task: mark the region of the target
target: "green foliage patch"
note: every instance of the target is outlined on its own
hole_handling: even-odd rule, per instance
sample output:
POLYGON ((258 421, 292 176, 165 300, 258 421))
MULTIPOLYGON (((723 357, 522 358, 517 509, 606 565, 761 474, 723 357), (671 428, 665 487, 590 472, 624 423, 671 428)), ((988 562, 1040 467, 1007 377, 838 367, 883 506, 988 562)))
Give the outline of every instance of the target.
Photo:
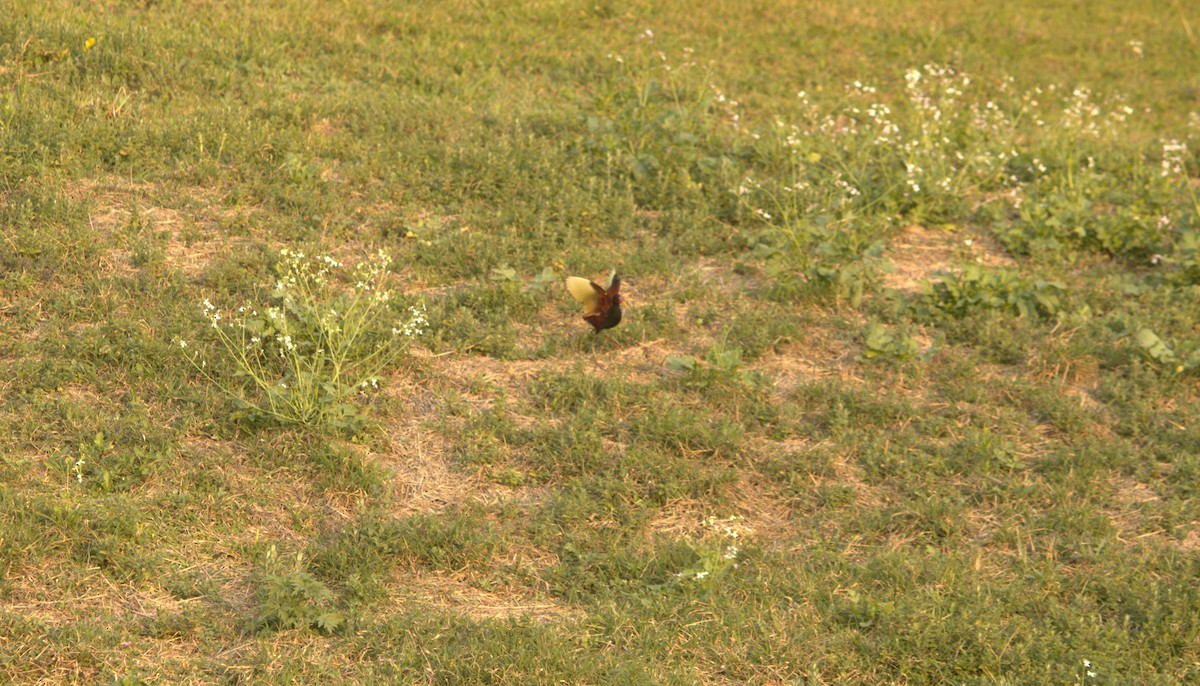
POLYGON ((1191 684, 1200 660, 1197 286, 1200 282, 1200 124, 1196 9, 1187 3, 1005 3, 974 7, 938 0, 727 5, 301 3, 13 2, 0 27, 0 683, 865 684, 916 683, 1191 684), (621 326, 593 334, 560 280, 619 271, 627 301, 621 326))

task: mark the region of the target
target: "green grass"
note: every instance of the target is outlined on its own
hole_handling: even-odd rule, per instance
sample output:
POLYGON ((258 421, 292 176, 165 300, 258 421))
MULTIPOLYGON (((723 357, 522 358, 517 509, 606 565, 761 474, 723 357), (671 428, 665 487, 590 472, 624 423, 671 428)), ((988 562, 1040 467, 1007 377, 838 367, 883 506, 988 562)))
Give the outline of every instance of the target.
POLYGON ((924 683, 1177 684, 1200 677, 1200 116, 1200 14, 1186 2, 1004 3, 978 10, 958 1, 763 3, 677 9, 607 2, 414 5, 387 3, 19 2, 0 25, 0 681, 17 683, 854 684, 924 683), (201 302, 270 304, 282 247, 356 263, 384 248, 398 299, 389 319, 423 303, 430 327, 363 395, 330 385, 340 420, 279 423, 244 411, 257 393, 217 345, 201 302), (594 336, 558 280, 567 273, 595 277, 618 268, 630 303, 621 326, 594 336), (202 373, 183 355, 178 340, 213 360, 202 373))

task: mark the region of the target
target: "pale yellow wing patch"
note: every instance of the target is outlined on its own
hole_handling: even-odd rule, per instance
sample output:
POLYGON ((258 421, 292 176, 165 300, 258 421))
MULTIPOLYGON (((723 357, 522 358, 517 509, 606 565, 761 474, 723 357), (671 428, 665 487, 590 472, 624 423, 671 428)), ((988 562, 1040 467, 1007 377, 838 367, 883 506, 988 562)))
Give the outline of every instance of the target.
POLYGON ((575 299, 584 306, 585 315, 589 315, 597 312, 599 303, 599 294, 588 279, 577 277, 567 277, 565 283, 568 290, 575 299))

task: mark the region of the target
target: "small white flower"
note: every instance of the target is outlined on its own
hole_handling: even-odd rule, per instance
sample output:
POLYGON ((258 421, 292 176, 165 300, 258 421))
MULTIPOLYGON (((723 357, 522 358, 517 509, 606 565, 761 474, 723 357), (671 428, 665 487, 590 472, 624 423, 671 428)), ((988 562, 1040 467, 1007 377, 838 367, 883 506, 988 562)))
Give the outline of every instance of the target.
POLYGON ((705 570, 706 571, 700 571, 696 573, 694 578, 698 580, 707 577, 709 574, 709 572, 705 570))
POLYGON ((187 345, 186 341, 181 339, 180 341, 179 339, 179 345, 182 349, 187 347, 187 345))
POLYGON ((1089 668, 1093 665, 1092 664, 1089 659, 1083 659, 1083 664, 1085 668, 1089 668))
POLYGON ((1185 171, 1184 161, 1188 150, 1187 144, 1176 140, 1171 140, 1162 142, 1163 155, 1161 176, 1165 177, 1173 175, 1183 175, 1185 171))

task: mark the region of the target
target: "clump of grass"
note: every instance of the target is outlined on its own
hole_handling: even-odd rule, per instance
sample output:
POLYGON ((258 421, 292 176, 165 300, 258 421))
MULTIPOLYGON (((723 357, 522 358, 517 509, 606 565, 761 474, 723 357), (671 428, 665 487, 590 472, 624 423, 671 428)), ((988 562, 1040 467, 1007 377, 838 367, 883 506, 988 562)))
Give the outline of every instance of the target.
POLYGON ((396 564, 403 563, 433 570, 460 571, 468 567, 484 565, 502 546, 498 530, 477 512, 466 510, 447 513, 438 516, 421 514, 399 519, 371 510, 340 531, 323 539, 317 544, 313 558, 314 569, 323 577, 352 589, 354 597, 371 597, 377 590, 382 576, 396 564))
POLYGON ((413 339, 423 334, 427 321, 423 308, 409 307, 404 314, 397 312, 395 293, 388 287, 390 256, 383 251, 349 269, 331 256, 310 256, 284 248, 281 252, 270 304, 262 306, 247 303, 228 314, 206 299, 202 306, 225 364, 210 366, 201 352, 187 354, 188 342, 181 339, 177 343, 200 373, 237 404, 239 418, 333 428, 353 433, 361 429, 366 414, 355 398, 379 389, 379 374, 403 355, 413 339))

